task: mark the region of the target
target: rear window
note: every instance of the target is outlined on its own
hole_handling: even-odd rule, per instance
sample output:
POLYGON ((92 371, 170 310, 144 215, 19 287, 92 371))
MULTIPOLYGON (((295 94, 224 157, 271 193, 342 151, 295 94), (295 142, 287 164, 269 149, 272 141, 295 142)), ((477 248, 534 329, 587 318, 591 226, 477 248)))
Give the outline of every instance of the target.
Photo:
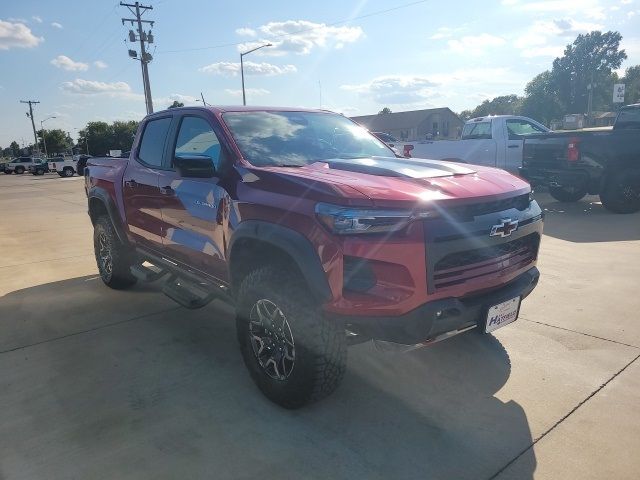
POLYGON ((483 121, 481 122, 474 122, 465 124, 462 135, 462 139, 491 139, 491 121, 483 121))
POLYGON ((167 117, 149 121, 146 125, 142 137, 138 153, 138 158, 146 164, 154 166, 159 166, 162 164, 164 148, 168 130, 172 121, 171 117, 167 117))
POLYGON ((628 108, 620 111, 616 120, 615 124, 616 128, 636 128, 640 129, 640 108, 628 108))

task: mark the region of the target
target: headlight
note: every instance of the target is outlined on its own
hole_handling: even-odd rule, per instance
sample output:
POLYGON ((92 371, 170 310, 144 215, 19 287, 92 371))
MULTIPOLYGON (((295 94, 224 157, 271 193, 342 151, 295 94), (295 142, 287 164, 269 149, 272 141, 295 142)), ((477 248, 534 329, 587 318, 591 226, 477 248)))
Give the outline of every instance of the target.
POLYGON ((317 203, 315 210, 318 218, 332 233, 344 235, 351 234, 390 232, 398 231, 404 228, 411 222, 417 219, 432 218, 437 216, 437 212, 430 210, 414 210, 370 209, 346 207, 322 203, 317 203))

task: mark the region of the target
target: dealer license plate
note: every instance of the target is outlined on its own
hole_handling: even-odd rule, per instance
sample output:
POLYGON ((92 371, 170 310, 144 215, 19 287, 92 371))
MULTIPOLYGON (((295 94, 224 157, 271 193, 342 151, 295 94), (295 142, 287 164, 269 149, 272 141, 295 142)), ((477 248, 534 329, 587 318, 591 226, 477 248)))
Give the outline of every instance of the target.
POLYGON ((515 321, 518 315, 520 302, 520 296, 495 305, 489 308, 486 322, 485 333, 489 333, 495 330, 515 321))

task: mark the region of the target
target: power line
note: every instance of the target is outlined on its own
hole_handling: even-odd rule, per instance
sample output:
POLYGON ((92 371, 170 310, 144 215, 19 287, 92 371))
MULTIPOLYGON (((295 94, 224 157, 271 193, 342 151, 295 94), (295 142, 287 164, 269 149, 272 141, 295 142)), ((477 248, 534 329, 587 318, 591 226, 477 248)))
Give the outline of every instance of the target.
POLYGON ((140 47, 140 58, 135 50, 131 49, 128 52, 131 58, 140 61, 142 73, 145 99, 147 114, 153 113, 153 106, 148 69, 148 65, 153 59, 152 55, 146 51, 145 45, 153 43, 154 38, 150 29, 148 33, 143 30, 143 24, 150 24, 153 29, 155 21, 141 19, 142 15, 148 10, 152 10, 154 6, 148 6, 142 5, 137 2, 134 4, 127 4, 120 1, 120 5, 127 7, 136 18, 122 18, 122 24, 129 21, 133 27, 135 22, 137 25, 137 34, 132 30, 129 31, 129 41, 134 42, 139 41, 140 47))
POLYGON ((33 108, 31 107, 35 104, 39 104, 41 102, 37 101, 27 100, 28 101, 20 100, 20 103, 28 104, 29 106, 29 112, 27 115, 31 120, 33 130, 34 138, 34 145, 37 151, 38 149, 38 143, 36 130, 33 113, 33 108))
MULTIPOLYGON (((273 35, 272 38, 281 38, 308 32, 329 26, 335 26, 375 16, 410 7, 416 5, 428 2, 430 0, 419 0, 394 7, 369 13, 346 19, 339 20, 334 22, 326 23, 321 26, 313 27, 302 29, 296 31, 273 35)), ((159 51, 158 54, 167 54, 206 50, 238 46, 246 43, 246 41, 221 44, 211 46, 171 50, 159 51)))

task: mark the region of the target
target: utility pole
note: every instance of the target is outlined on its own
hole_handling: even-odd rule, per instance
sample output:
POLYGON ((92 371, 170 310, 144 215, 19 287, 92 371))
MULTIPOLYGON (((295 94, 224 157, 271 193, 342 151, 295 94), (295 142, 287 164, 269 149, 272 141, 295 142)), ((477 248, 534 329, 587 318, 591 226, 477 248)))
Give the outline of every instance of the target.
POLYGON ((244 79, 244 70, 243 57, 248 54, 265 47, 269 47, 274 46, 270 43, 269 43, 256 47, 246 52, 240 53, 240 61, 241 77, 242 91, 243 105, 246 105, 245 82, 244 79))
POLYGON ((588 87, 588 101, 587 110, 588 110, 587 114, 589 125, 591 127, 593 123, 592 118, 593 100, 594 78, 594 73, 592 69, 591 76, 591 81, 588 87))
POLYGON ((28 104, 29 106, 29 112, 27 115, 31 120, 33 131, 34 136, 35 148, 39 151, 37 136, 36 130, 33 113, 33 109, 32 108, 33 104, 37 104, 41 103, 39 101, 35 101, 29 100, 28 101, 20 100, 20 103, 28 104))
POLYGON ((139 60, 141 64, 144 91, 147 114, 153 113, 153 106, 148 69, 148 65, 154 57, 146 51, 145 43, 153 43, 154 38, 151 29, 147 34, 143 29, 143 23, 150 24, 153 29, 154 21, 142 20, 141 17, 147 10, 153 10, 152 6, 141 5, 137 2, 130 4, 120 2, 120 5, 128 8, 136 18, 122 18, 122 25, 129 21, 133 27, 137 23, 137 34, 132 30, 129 31, 129 41, 134 42, 139 41, 140 47, 140 58, 138 58, 136 50, 129 50, 129 55, 132 59, 139 60))

